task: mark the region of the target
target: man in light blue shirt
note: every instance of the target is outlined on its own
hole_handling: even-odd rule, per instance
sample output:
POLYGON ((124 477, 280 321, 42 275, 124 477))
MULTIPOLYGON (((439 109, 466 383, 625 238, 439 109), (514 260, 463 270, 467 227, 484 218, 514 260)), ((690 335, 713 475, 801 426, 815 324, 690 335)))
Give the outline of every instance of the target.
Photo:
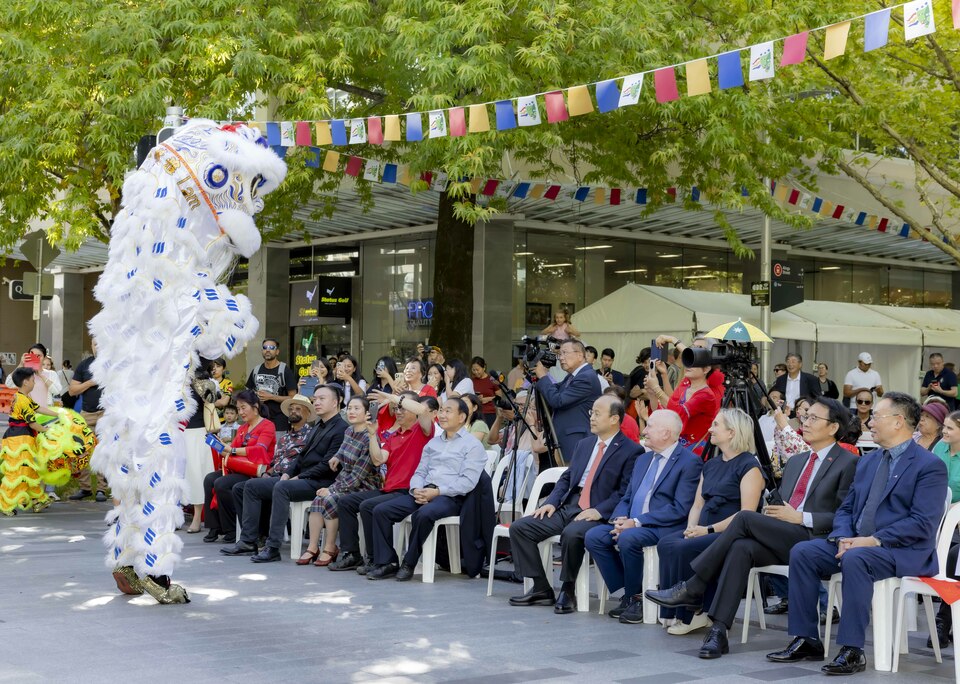
MULTIPOLYGON (((459 515, 463 500, 478 484, 486 462, 486 452, 477 438, 471 435, 465 427, 469 410, 461 398, 448 398, 440 409, 437 419, 442 430, 424 446, 420 463, 411 479, 409 493, 377 507, 373 515, 375 557, 389 556, 391 560, 384 564, 378 565, 367 574, 367 579, 378 580, 394 577, 399 581, 410 580, 422 552, 423 543, 433 530, 436 521, 445 517, 459 515), (412 528, 402 566, 393 547, 393 526, 410 515, 412 528)), ((449 553, 458 553, 459 549, 450 549, 449 553)))

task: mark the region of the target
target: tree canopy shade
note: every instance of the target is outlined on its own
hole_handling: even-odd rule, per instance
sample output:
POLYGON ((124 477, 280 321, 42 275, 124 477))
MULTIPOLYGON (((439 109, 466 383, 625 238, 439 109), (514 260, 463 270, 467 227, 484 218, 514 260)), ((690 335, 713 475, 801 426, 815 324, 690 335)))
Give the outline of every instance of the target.
MULTIPOLYGON (((712 0, 678 3, 661 0, 343 0, 310 4, 292 0, 155 0, 151 1, 9 0, 0 9, 0 251, 14 246, 32 220, 46 220, 51 240, 73 248, 90 235, 106 239, 138 137, 157 130, 167 104, 183 106, 189 116, 253 120, 258 96, 274 120, 308 120, 418 111, 504 99, 634 73, 774 39, 879 9, 883 3, 861 0, 770 2, 712 0), (349 93, 332 112, 326 87, 349 93)), ((938 33, 904 44, 901 9, 894 10, 888 48, 862 53, 862 21, 853 23, 845 56, 825 61, 821 34, 812 32, 803 63, 778 69, 775 79, 721 91, 716 88, 716 60, 709 61, 713 92, 662 104, 655 101, 650 74, 637 106, 572 118, 565 123, 377 146, 350 147, 356 155, 409 164, 414 178, 418 171, 445 170, 450 178, 509 177, 508 160, 522 160, 545 179, 567 170, 584 183, 648 188, 647 213, 669 200, 666 188, 698 186, 734 249, 745 251, 719 209, 751 205, 799 229, 812 221, 774 203, 762 179, 792 177, 815 191, 816 169, 847 174, 862 184, 888 209, 960 262, 960 252, 949 228, 960 193, 956 112, 960 107, 959 43, 946 0, 936 0, 938 33), (868 155, 850 154, 858 135, 872 141, 876 150, 896 153, 917 162, 917 193, 934 219, 918 216, 884 196, 883 179, 871 174, 868 155)), ((260 223, 267 237, 303 229, 293 211, 341 178, 305 167, 302 149, 289 153, 290 175, 281 190, 270 195, 260 223)), ((454 182, 441 206, 467 225, 497 209, 473 203, 468 182, 454 182)), ((363 178, 357 180, 364 202, 374 201, 363 178)), ((317 211, 333 212, 335 199, 326 199, 317 211)), ((679 68, 680 92, 685 93, 684 68, 679 68)))

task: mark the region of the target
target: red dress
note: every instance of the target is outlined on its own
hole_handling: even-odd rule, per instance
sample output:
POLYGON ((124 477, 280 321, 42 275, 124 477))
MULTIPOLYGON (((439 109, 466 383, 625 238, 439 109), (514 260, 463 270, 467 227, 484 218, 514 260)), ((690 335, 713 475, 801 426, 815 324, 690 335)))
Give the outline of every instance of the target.
POLYGON ((701 455, 707 443, 708 435, 708 430, 720 408, 721 396, 709 385, 694 392, 687 396, 687 391, 691 384, 688 378, 684 378, 668 401, 667 408, 674 411, 680 416, 683 425, 680 437, 680 444, 693 450, 697 455, 701 455))

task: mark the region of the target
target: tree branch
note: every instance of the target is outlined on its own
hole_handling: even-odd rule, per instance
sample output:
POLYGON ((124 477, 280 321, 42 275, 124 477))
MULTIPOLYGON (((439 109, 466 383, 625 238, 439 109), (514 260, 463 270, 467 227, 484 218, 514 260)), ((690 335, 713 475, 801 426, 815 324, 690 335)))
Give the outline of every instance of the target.
POLYGON ((368 99, 374 104, 381 104, 386 98, 386 93, 377 92, 350 84, 339 82, 328 82, 329 87, 333 88, 368 99))
POLYGON ((944 67, 947 73, 947 77, 941 80, 949 80, 956 91, 960 92, 960 77, 949 58, 933 35, 928 35, 927 40, 937 57, 937 61, 944 67))

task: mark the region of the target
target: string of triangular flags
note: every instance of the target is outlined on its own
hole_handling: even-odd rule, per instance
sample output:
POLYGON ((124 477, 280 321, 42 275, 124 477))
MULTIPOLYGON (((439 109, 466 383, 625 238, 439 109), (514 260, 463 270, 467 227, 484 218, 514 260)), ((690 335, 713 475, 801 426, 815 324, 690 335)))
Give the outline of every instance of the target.
MULTIPOLYGON (((822 32, 824 36, 824 60, 830 60, 845 54, 852 21, 864 20, 863 51, 868 52, 888 44, 892 10, 902 8, 904 37, 908 41, 936 32, 932 0, 912 0, 833 24, 804 31, 793 35, 684 62, 592 83, 496 101, 427 111, 347 119, 249 122, 265 132, 268 144, 279 147, 344 146, 364 144, 381 145, 390 142, 416 142, 439 137, 457 137, 491 130, 488 106, 494 106, 493 129, 499 131, 542 124, 542 111, 548 123, 556 123, 597 111, 605 113, 638 103, 646 77, 652 75, 657 103, 666 103, 680 98, 677 70, 684 67, 687 97, 712 92, 709 61, 716 60, 717 88, 724 90, 745 85, 742 54, 749 50, 747 80, 751 82, 775 78, 775 44, 782 43, 779 68, 801 63, 805 58, 810 35, 822 32), (423 114, 428 116, 425 130, 423 114)), ((960 29, 960 1, 951 0, 953 26, 960 29)))
MULTIPOLYGON (((526 200, 570 200, 616 206, 628 204, 645 205, 652 199, 647 188, 626 188, 557 183, 540 180, 525 180, 476 177, 462 180, 470 182, 471 190, 481 203, 495 197, 514 202, 526 200)), ((370 182, 407 186, 417 179, 425 183, 429 190, 440 192, 446 190, 450 179, 447 173, 440 171, 428 171, 412 176, 408 165, 384 162, 354 155, 343 155, 333 150, 324 150, 312 146, 308 148, 306 166, 332 173, 342 172, 353 177, 361 177, 370 182)), ((784 182, 771 182, 770 190, 774 200, 815 214, 822 218, 834 219, 905 238, 921 236, 907 223, 834 202, 784 182)), ((701 192, 698 187, 685 188, 667 187, 661 200, 667 203, 689 200, 695 202, 701 202, 701 192)), ((274 150, 283 158, 288 148, 273 146, 274 150)), ((743 187, 740 194, 746 198, 750 193, 743 187)))

